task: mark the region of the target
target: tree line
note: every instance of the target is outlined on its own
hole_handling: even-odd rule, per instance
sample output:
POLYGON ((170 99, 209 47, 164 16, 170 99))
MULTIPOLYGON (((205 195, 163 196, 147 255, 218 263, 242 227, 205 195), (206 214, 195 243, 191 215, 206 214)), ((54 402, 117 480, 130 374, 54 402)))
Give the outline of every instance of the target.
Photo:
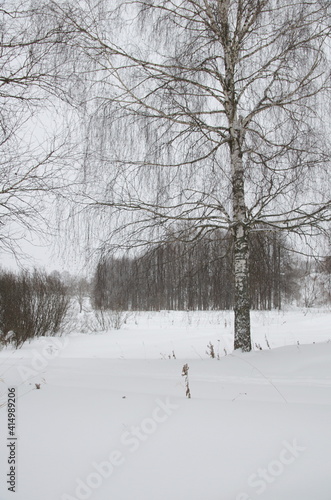
MULTIPOLYGON (((98 309, 129 310, 190 310, 233 309, 235 298, 233 270, 233 239, 230 234, 218 230, 209 238, 203 238, 191 243, 174 241, 163 243, 145 251, 141 255, 133 257, 125 256, 120 257, 106 256, 100 259, 95 272, 92 295, 94 307, 98 309)), ((255 309, 265 309, 278 308, 294 299, 300 285, 300 281, 289 251, 282 236, 276 233, 264 232, 251 233, 250 242, 250 295, 251 307, 255 309)))

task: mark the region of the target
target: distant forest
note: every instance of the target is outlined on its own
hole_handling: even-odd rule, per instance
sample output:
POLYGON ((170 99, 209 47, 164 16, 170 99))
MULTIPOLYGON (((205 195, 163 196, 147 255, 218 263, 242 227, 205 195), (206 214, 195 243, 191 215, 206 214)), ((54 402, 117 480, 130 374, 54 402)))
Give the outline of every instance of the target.
MULTIPOLYGON (((94 308, 99 309, 128 310, 195 310, 232 309, 234 305, 233 240, 228 234, 218 230, 213 236, 190 242, 168 241, 147 250, 142 254, 133 258, 125 256, 120 258, 109 255, 100 259, 95 274, 92 294, 94 308)), ((331 296, 331 267, 328 259, 322 262, 299 259, 287 248, 285 238, 276 233, 260 231, 250 235, 250 295, 252 308, 266 310, 274 308, 279 309, 286 304, 292 303, 310 306, 330 302, 331 296)))

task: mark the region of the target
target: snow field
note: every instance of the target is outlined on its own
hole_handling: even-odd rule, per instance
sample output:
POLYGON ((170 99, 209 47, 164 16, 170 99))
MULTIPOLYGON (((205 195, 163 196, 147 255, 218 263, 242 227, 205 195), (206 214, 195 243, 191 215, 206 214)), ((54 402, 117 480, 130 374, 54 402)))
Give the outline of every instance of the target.
POLYGON ((6 403, 8 387, 15 386, 17 391, 16 493, 7 490, 8 459, 6 406, 0 407, 0 467, 1 473, 0 500, 33 500, 254 500, 331 500, 331 344, 330 311, 252 313, 254 342, 265 348, 247 354, 231 353, 232 315, 226 312, 169 312, 132 314, 122 329, 88 335, 76 331, 65 337, 37 339, 18 351, 3 349, 0 353, 0 403, 6 403), (185 386, 181 371, 184 363, 188 363, 191 399, 185 398, 185 386), (210 341, 221 359, 211 359, 206 352, 210 341), (268 350, 266 343, 275 348, 268 350))

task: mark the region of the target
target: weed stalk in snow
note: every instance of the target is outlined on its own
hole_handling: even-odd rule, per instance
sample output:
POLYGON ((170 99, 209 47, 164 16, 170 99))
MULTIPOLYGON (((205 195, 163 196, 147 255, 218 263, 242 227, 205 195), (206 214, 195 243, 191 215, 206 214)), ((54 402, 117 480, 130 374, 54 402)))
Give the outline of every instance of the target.
POLYGON ((214 346, 210 341, 208 345, 207 344, 207 349, 206 354, 212 358, 213 360, 215 357, 215 353, 214 346))
POLYGON ((189 368, 188 364, 185 364, 182 369, 182 376, 186 377, 185 378, 186 396, 189 398, 191 398, 190 388, 189 385, 188 372, 189 368))

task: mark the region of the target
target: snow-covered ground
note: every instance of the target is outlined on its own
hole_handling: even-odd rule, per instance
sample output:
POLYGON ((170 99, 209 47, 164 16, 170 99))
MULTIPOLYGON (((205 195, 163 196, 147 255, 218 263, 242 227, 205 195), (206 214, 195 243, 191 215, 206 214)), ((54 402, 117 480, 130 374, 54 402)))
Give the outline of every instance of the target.
POLYGON ((131 314, 120 330, 98 332, 98 322, 94 323, 92 335, 85 332, 92 323, 92 313, 80 314, 80 331, 74 331, 65 337, 38 339, 16 351, 4 348, 0 353, 0 500, 37 500, 331 500, 331 311, 260 312, 252 314, 253 343, 255 350, 247 354, 232 352, 233 316, 227 312, 162 312, 131 314), (8 436, 7 396, 12 387, 16 392, 16 440, 8 436), (12 470, 16 492, 8 491, 9 456, 16 460, 12 470), (187 362, 191 397, 186 399, 182 366, 187 362), (210 343, 214 345, 215 359, 210 359, 210 343))

